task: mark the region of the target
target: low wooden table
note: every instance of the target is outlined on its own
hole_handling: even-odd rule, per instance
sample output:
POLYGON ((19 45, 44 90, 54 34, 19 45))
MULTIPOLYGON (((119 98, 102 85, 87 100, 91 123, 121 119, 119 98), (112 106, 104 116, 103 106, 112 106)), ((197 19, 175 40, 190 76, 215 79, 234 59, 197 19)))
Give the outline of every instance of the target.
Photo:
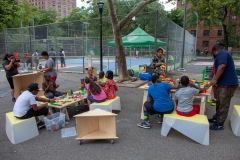
MULTIPOLYGON (((207 101, 207 97, 211 95, 211 93, 212 87, 209 87, 207 91, 205 92, 207 93, 200 93, 195 96, 195 98, 199 98, 200 96, 201 100, 200 109, 200 114, 204 115, 206 108, 207 101)), ((144 91, 143 99, 142 108, 141 115, 141 119, 144 119, 143 110, 144 104, 147 100, 148 96, 148 84, 146 84, 144 85, 139 87, 139 89, 145 90, 144 91)), ((176 91, 176 89, 172 89, 171 91, 170 89, 171 98, 172 100, 172 93, 173 95, 176 91)), ((175 102, 174 103, 175 105, 175 102)))
MULTIPOLYGON (((87 97, 82 95, 84 97, 81 99, 76 100, 76 101, 71 98, 67 99, 69 98, 67 97, 63 99, 60 100, 66 101, 64 102, 59 102, 61 105, 62 106, 52 105, 49 103, 48 104, 49 110, 52 115, 53 111, 52 108, 60 109, 60 112, 65 114, 66 116, 66 120, 70 120, 69 115, 67 110, 67 106, 69 106, 75 103, 77 103, 83 101, 87 99, 87 97), (66 102, 68 100, 71 100, 71 102, 66 102), (62 104, 63 103, 65 104, 62 104)), ((79 91, 75 91, 74 94, 79 93, 79 91)), ((43 102, 40 102, 41 105, 43 102)), ((41 96, 44 97, 46 96, 41 96)))

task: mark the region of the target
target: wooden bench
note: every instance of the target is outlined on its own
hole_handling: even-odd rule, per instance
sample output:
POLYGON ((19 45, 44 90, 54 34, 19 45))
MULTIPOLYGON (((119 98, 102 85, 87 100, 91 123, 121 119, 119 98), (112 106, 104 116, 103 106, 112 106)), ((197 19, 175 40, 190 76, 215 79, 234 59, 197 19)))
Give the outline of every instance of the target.
POLYGON ((8 112, 10 113, 6 113, 6 132, 7 136, 11 142, 11 143, 16 144, 23 142, 32 138, 39 135, 38 129, 36 123, 36 121, 34 117, 27 119, 19 119, 15 117, 14 116, 13 112, 8 112))
POLYGON ((209 123, 207 118, 205 115, 201 115, 197 114, 191 117, 186 117, 178 115, 175 111, 173 113, 169 114, 165 114, 163 119, 163 123, 161 131, 161 135, 166 137, 171 128, 173 128, 186 136, 199 143, 205 145, 209 145, 209 123))
POLYGON ((113 111, 111 110, 119 110, 120 112, 121 108, 120 97, 117 96, 115 99, 110 99, 100 103, 97 103, 95 102, 90 105, 90 110, 95 110, 93 109, 99 108, 103 110, 105 110, 111 112, 113 111))
POLYGON ((233 132, 236 136, 240 136, 240 105, 234 105, 233 111, 230 119, 231 123, 231 127, 233 132))

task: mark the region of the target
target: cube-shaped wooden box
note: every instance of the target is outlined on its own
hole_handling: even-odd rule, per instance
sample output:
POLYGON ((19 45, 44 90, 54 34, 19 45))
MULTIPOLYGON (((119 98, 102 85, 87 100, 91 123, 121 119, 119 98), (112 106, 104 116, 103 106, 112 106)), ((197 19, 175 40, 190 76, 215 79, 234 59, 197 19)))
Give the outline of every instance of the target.
MULTIPOLYGON (((76 118, 77 140, 87 140, 104 139, 111 139, 114 143, 113 139, 118 139, 118 137, 116 137, 116 114, 105 111, 97 108, 98 109, 93 110, 80 114, 73 116, 76 118)), ((81 145, 81 141, 80 142, 81 145)))

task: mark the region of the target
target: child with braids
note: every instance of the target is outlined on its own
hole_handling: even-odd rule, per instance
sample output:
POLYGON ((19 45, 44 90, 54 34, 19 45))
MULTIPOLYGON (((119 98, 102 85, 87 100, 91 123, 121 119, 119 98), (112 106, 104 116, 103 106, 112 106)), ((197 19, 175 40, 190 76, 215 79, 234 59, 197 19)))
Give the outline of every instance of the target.
POLYGON ((86 77, 85 80, 87 92, 88 97, 87 98, 88 103, 88 107, 90 107, 90 104, 94 102, 104 102, 106 99, 106 95, 105 93, 98 84, 97 84, 93 81, 89 79, 91 78, 86 77))

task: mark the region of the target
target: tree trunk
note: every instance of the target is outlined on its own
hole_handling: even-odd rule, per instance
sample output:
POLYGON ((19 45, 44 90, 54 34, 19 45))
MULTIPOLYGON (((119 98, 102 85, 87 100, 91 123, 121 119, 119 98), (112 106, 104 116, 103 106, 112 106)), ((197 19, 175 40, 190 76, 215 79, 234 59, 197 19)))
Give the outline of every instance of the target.
POLYGON ((122 37, 121 30, 117 29, 119 28, 114 28, 114 38, 115 42, 116 56, 116 60, 118 68, 119 80, 119 81, 123 81, 131 79, 130 78, 127 72, 126 58, 124 52, 124 48, 122 42, 122 37))
POLYGON ((228 40, 229 38, 227 29, 227 25, 223 25, 224 39, 225 50, 228 50, 228 40))
POLYGON ((116 55, 116 60, 118 68, 119 79, 117 80, 120 82, 128 80, 134 81, 138 79, 135 77, 130 77, 127 72, 127 67, 126 60, 124 52, 124 49, 122 41, 122 33, 121 35, 122 30, 127 23, 138 13, 139 13, 142 8, 146 5, 155 1, 157 0, 143 0, 139 2, 135 9, 132 10, 125 18, 120 21, 118 19, 116 13, 115 7, 113 1, 114 0, 108 0, 108 6, 109 14, 110 16, 113 29, 115 43, 116 55))

